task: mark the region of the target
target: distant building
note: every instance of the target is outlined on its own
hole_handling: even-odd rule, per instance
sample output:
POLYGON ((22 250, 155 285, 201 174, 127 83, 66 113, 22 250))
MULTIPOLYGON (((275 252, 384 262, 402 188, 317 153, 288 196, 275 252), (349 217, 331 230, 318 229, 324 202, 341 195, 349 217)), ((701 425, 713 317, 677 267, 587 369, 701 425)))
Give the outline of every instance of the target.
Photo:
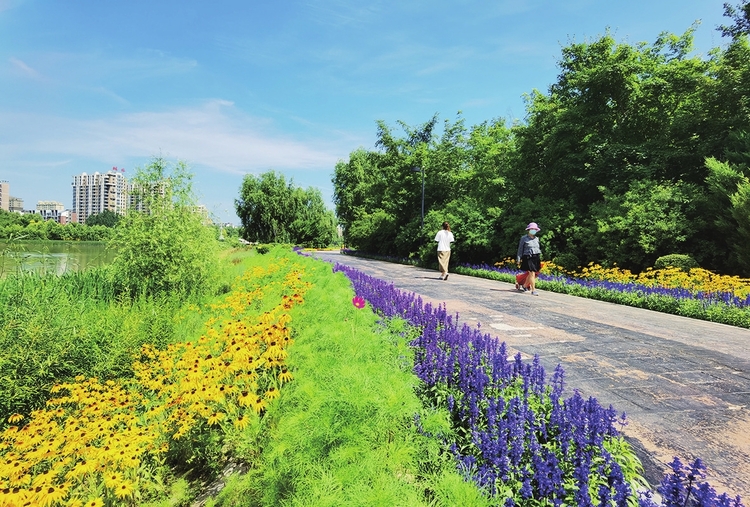
POLYGON ((24 213, 24 202, 22 198, 10 196, 9 211, 21 213, 24 213))
POLYGON ((10 185, 8 181, 0 181, 0 209, 7 211, 10 211, 10 185))
POLYGON ((57 209, 38 209, 37 207, 36 213, 40 215, 45 221, 50 220, 57 222, 64 225, 68 222, 66 216, 71 212, 57 209))
POLYGON ((45 220, 53 220, 63 225, 70 221, 67 217, 71 214, 69 211, 65 211, 64 206, 62 203, 55 201, 37 201, 36 212, 45 220))
POLYGON ((200 216, 204 225, 209 225, 213 224, 213 220, 211 219, 210 214, 208 208, 204 205, 200 204, 194 207, 194 212, 200 216))
POLYGON ((73 207, 72 211, 76 214, 78 222, 84 224, 89 216, 108 210, 115 213, 122 214, 126 213, 128 193, 125 176, 117 172, 101 173, 96 172, 91 175, 84 173, 73 177, 73 207))
POLYGON ((40 212, 43 211, 62 211, 65 209, 63 203, 56 201, 38 201, 36 206, 36 210, 40 212))
POLYGON ((136 184, 128 184, 127 208, 137 211, 144 212, 148 212, 148 202, 154 199, 162 198, 166 196, 166 185, 163 183, 156 183, 149 189, 145 189, 136 184))

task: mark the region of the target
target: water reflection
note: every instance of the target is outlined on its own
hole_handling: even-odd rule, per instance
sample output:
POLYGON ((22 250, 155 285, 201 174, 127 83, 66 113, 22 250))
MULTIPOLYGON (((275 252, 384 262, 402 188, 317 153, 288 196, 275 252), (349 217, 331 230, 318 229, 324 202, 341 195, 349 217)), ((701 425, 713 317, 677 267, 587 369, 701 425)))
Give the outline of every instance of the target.
POLYGON ((0 241, 0 276, 21 272, 54 273, 59 275, 69 271, 79 271, 108 264, 114 258, 114 252, 106 249, 106 244, 102 242, 33 241, 25 242, 16 241, 11 243, 0 241))

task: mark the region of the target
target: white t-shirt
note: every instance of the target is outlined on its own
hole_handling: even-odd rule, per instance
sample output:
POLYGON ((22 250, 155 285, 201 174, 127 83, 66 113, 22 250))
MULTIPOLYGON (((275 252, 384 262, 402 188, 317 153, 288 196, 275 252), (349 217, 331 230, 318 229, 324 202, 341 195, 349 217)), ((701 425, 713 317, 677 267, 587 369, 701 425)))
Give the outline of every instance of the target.
POLYGON ((451 231, 442 229, 435 235, 435 241, 438 242, 437 251, 450 251, 450 243, 454 241, 454 237, 451 231))

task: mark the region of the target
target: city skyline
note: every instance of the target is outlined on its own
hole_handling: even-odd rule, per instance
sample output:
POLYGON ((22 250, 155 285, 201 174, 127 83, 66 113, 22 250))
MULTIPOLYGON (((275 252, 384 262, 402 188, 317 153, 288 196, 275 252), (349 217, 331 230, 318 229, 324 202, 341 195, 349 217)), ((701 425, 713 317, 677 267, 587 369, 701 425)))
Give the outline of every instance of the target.
POLYGON ((609 31, 619 43, 653 43, 662 31, 681 35, 700 19, 695 32, 695 54, 705 57, 711 49, 727 44, 715 27, 728 21, 723 16, 723 0, 674 0, 613 3, 590 0, 559 2, 548 0, 481 2, 373 2, 363 5, 337 0, 257 4, 228 0, 217 6, 194 0, 151 2, 104 3, 85 0, 72 5, 44 0, 0 0, 0 119, 0 179, 12 182, 12 193, 30 202, 67 199, 71 175, 125 168, 129 176, 155 156, 185 161, 193 169, 199 201, 223 221, 239 223, 233 209, 244 175, 276 170, 300 187, 317 187, 332 208, 333 190, 331 179, 336 163, 358 148, 375 149, 378 119, 400 132, 399 121, 416 127, 437 114, 440 120, 456 121, 458 110, 468 126, 497 118, 524 121, 524 94, 546 90, 557 78, 561 48, 573 42, 592 40, 609 31))

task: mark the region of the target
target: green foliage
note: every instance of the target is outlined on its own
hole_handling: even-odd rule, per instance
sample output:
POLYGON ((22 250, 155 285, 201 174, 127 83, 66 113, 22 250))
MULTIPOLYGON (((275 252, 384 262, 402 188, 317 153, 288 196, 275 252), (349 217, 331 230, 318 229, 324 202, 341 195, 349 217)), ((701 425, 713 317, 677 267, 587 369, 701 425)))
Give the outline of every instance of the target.
POLYGON ((445 121, 439 134, 435 117, 415 128, 398 121, 402 136, 382 121, 378 121, 376 151, 357 149, 335 166, 334 201, 347 246, 372 253, 433 262, 432 237, 434 223, 442 218, 450 221, 456 238, 454 258, 467 263, 492 262, 514 254, 518 239, 528 221, 536 221, 542 228, 542 250, 547 259, 570 253, 582 263, 617 264, 633 270, 646 269, 658 257, 676 251, 685 252, 712 271, 750 274, 749 254, 738 251, 746 242, 744 194, 736 188, 750 172, 750 44, 745 36, 735 38, 724 48, 718 48, 704 58, 692 52, 694 25, 680 35, 661 33, 652 44, 618 43, 611 33, 562 47, 559 76, 546 93, 535 90, 527 95, 526 120, 509 128, 500 119, 467 128, 459 115, 455 122, 445 121), (420 230, 423 175, 426 230, 420 230), (732 173, 711 168, 726 162, 732 173))
MULTIPOLYGON (((448 431, 447 412, 424 411, 414 391, 416 379, 411 372, 413 361, 408 343, 410 330, 397 320, 382 328, 371 309, 357 309, 350 303, 353 295, 347 278, 340 274, 332 275, 329 266, 319 261, 304 259, 306 275, 313 284, 305 296, 305 303, 291 311, 295 329, 295 343, 287 360, 296 378, 284 390, 277 403, 270 406, 263 420, 269 430, 256 432, 262 452, 251 461, 254 467, 246 476, 231 481, 212 505, 221 506, 310 505, 352 506, 385 505, 394 506, 454 506, 453 499, 466 499, 461 505, 487 506, 474 485, 464 482, 437 440, 428 438, 416 431, 412 418, 419 413, 425 427, 439 436, 448 431)), ((270 255, 281 256, 279 248, 270 255)))
POLYGON ((289 243, 310 247, 324 247, 333 244, 337 237, 336 221, 332 212, 325 207, 320 191, 311 187, 307 189, 295 187, 291 180, 288 184, 283 175, 270 171, 257 176, 246 175, 242 183, 239 198, 235 200, 236 213, 241 219, 244 232, 244 238, 252 242, 289 243))
POLYGON ((115 227, 121 218, 119 214, 116 213, 109 210, 105 210, 100 213, 90 215, 86 220, 86 226, 92 226, 99 225, 111 228, 115 227))
POLYGON ((378 152, 354 151, 347 162, 339 162, 336 166, 333 182, 337 216, 344 229, 345 244, 354 248, 384 255, 432 257, 434 235, 443 221, 448 220, 455 232, 466 231, 463 242, 456 241, 456 258, 463 256, 461 248, 470 256, 479 255, 488 256, 495 247, 492 240, 492 230, 504 204, 502 191, 506 182, 501 173, 511 162, 513 153, 510 132, 501 119, 467 129, 460 115, 455 122, 444 121, 442 136, 438 139, 433 135, 437 117, 416 128, 399 122, 406 136, 397 138, 384 122, 378 122, 378 152), (422 181, 424 175, 425 225, 421 227, 422 181), (491 208, 483 209, 490 202, 491 208))
POLYGON ((591 206, 593 216, 597 223, 597 239, 601 258, 616 259, 626 267, 638 267, 650 264, 652 259, 658 255, 682 248, 687 238, 695 234, 701 223, 694 208, 699 199, 700 193, 694 185, 679 183, 668 185, 649 180, 632 181, 629 188, 623 195, 613 195, 603 188, 604 200, 591 206))
POLYGON ((732 212, 732 216, 736 222, 737 228, 731 236, 733 243, 733 249, 738 263, 744 272, 750 272, 750 255, 746 246, 750 244, 750 179, 746 178, 737 186, 737 192, 731 196, 732 212))
POLYGON ((204 224, 202 215, 196 211, 196 200, 191 187, 192 175, 183 161, 173 165, 161 158, 154 158, 146 168, 139 168, 133 180, 138 206, 131 208, 115 230, 115 235, 109 244, 117 253, 112 266, 114 282, 119 291, 132 295, 153 295, 171 293, 200 295, 214 290, 218 267, 216 261, 217 243, 212 229, 204 224))
POLYGON ((131 373, 132 353, 144 343, 163 345, 171 341, 175 333, 174 315, 180 305, 174 298, 164 297, 159 299, 130 301, 118 299, 105 268, 69 273, 62 276, 28 274, 0 279, 0 351, 0 378, 4 379, 0 393, 0 421, 5 421, 11 413, 28 414, 31 410, 44 407, 50 389, 55 383, 69 381, 78 375, 93 376, 105 379, 128 377, 131 373))
POLYGON ((750 0, 743 3, 739 3, 736 7, 728 3, 724 3, 724 16, 729 17, 734 23, 729 26, 723 25, 718 28, 721 32, 723 36, 729 36, 735 39, 742 37, 744 35, 750 35, 750 0))
POLYGON ((576 255, 571 253, 560 253, 553 258, 552 261, 555 265, 559 266, 567 270, 575 270, 581 265, 580 261, 576 255))
POLYGON ((101 241, 109 239, 112 232, 110 228, 100 225, 89 226, 76 223, 70 223, 62 225, 52 220, 43 220, 38 214, 22 214, 0 210, 0 239, 51 240, 80 241, 101 241))
MULTIPOLYGON (((366 251, 375 253, 388 254, 395 240, 396 232, 396 222, 394 217, 387 212, 381 209, 376 209, 374 212, 360 215, 357 221, 351 224, 347 231, 345 238, 346 243, 350 245, 354 245, 366 251)), ((414 230, 413 224, 409 229, 414 230)))
POLYGON ((663 269, 669 267, 676 267, 688 273, 692 268, 698 268, 699 264, 694 259, 688 255, 680 254, 670 254, 657 258, 654 264, 654 269, 663 269))
POLYGON ((750 172, 741 161, 738 165, 721 162, 713 158, 708 158, 705 163, 709 173, 706 179, 708 187, 708 202, 713 218, 713 229, 710 236, 713 248, 721 253, 728 271, 750 272, 750 257, 745 246, 750 239, 750 207, 748 200, 750 185, 750 180, 747 176, 750 172))

